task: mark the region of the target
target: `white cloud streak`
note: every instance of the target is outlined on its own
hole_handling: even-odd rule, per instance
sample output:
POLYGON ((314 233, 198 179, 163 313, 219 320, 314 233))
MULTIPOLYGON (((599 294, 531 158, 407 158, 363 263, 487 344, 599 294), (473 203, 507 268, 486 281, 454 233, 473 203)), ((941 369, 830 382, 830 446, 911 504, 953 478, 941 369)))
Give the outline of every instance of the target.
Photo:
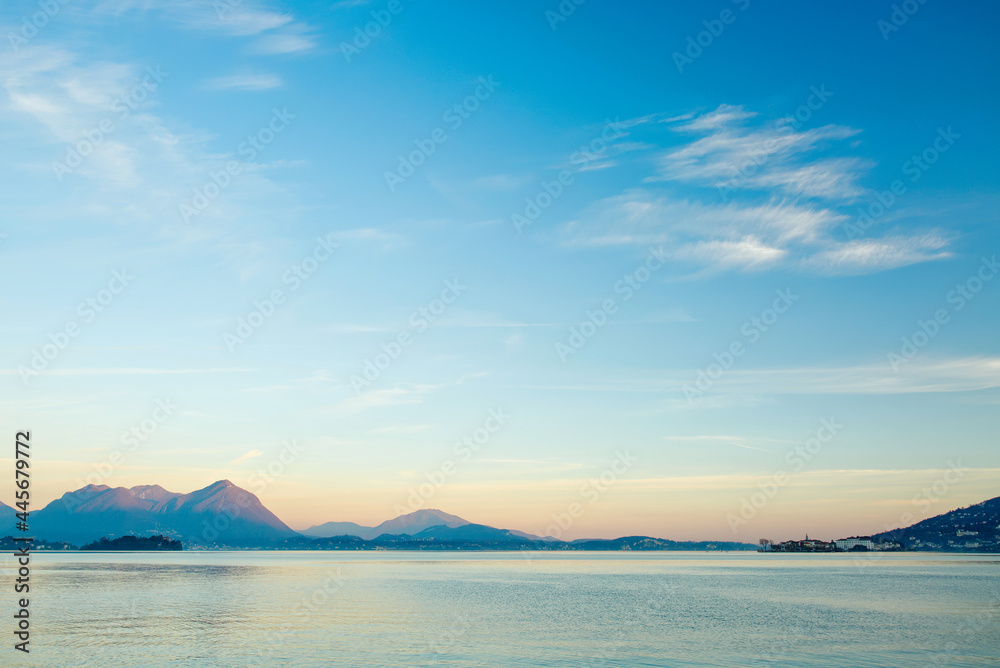
POLYGON ((283 86, 282 79, 277 75, 262 73, 239 73, 231 75, 209 79, 206 83, 206 87, 213 90, 227 90, 256 91, 267 90, 283 86))

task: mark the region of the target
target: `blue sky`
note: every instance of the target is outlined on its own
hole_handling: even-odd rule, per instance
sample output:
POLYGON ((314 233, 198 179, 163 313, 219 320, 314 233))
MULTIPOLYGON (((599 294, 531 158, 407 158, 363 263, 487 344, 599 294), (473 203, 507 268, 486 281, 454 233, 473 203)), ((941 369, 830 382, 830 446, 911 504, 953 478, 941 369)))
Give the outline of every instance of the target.
POLYGON ((676 538, 770 538, 866 532, 996 496, 1000 459, 995 448, 999 394, 997 232, 996 9, 977 3, 907 5, 909 15, 877 2, 808 7, 750 2, 534 4, 369 2, 115 2, 5 5, 0 12, 0 111, 3 151, 0 423, 9 432, 30 427, 37 441, 35 492, 44 502, 89 481, 117 486, 156 483, 185 492, 224 477, 252 489, 293 528, 338 519, 374 524, 411 507, 436 507, 485 523, 542 533, 576 501, 585 509, 560 532, 569 537, 647 534, 676 538), (824 418, 842 426, 805 461, 792 453, 823 430, 824 418), (466 462, 460 441, 486 435, 466 462))

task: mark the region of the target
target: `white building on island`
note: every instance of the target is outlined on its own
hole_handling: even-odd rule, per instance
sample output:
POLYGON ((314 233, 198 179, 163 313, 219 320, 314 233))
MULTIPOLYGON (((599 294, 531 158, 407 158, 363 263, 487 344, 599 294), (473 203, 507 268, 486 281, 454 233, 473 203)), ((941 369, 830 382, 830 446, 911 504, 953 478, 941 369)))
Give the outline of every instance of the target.
POLYGON ((868 537, 855 537, 853 538, 841 539, 833 541, 837 550, 848 551, 860 546, 870 551, 874 551, 876 547, 873 541, 868 537))

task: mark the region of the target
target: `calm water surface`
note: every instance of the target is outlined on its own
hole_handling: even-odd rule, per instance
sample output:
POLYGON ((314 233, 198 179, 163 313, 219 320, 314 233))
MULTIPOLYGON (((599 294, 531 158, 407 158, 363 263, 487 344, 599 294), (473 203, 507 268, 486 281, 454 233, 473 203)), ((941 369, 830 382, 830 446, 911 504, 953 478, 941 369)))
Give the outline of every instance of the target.
MULTIPOLYGON (((179 553, 38 553, 33 560, 31 605, 33 637, 28 658, 6 646, 1 664, 69 668, 92 666, 180 667, 445 666, 549 667, 590 666, 1000 666, 1000 559, 994 555, 761 555, 754 553, 504 553, 185 552, 179 553)), ((5 583, 4 610, 14 611, 14 595, 5 583)), ((4 563, 4 582, 13 580, 10 557, 4 563)))

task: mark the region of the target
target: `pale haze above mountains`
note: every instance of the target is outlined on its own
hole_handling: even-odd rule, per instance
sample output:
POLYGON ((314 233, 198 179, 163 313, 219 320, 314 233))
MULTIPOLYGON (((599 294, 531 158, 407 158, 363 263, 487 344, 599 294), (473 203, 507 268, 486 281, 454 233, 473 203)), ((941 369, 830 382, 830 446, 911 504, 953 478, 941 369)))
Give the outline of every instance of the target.
MULTIPOLYGON (((544 549, 568 546, 572 549, 749 549, 754 545, 723 541, 695 543, 633 535, 616 539, 580 539, 569 542, 478 524, 436 509, 421 509, 368 528, 352 522, 328 522, 299 532, 290 528, 262 504, 257 496, 225 479, 203 488, 186 494, 171 492, 157 485, 141 485, 130 488, 90 485, 68 493, 29 515, 30 535, 45 541, 82 545, 107 537, 162 535, 181 541, 191 548, 249 548, 326 549, 337 546, 359 550, 367 540, 367 548, 423 549, 429 545, 485 549, 544 549)), ((908 528, 890 532, 894 538, 912 549, 982 549, 989 552, 1000 548, 1000 497, 925 520, 908 528)), ((10 527, 9 533, 0 528, 0 537, 15 534, 16 509, 0 502, 0 524, 10 527)))
MULTIPOLYGON (((105 537, 161 534, 191 544, 205 546, 221 545, 253 547, 278 544, 289 539, 301 537, 320 538, 349 535, 369 540, 385 535, 415 535, 437 527, 451 529, 480 527, 464 519, 435 509, 422 509, 382 523, 375 527, 365 527, 352 522, 328 522, 300 532, 294 531, 263 505, 258 497, 225 479, 199 490, 184 494, 169 491, 157 485, 143 485, 130 488, 92 485, 67 493, 30 515, 30 533, 44 540, 83 544, 105 537)), ((0 521, 12 525, 16 510, 0 502, 0 521)), ((516 530, 505 533, 532 540, 542 539, 516 530)))

